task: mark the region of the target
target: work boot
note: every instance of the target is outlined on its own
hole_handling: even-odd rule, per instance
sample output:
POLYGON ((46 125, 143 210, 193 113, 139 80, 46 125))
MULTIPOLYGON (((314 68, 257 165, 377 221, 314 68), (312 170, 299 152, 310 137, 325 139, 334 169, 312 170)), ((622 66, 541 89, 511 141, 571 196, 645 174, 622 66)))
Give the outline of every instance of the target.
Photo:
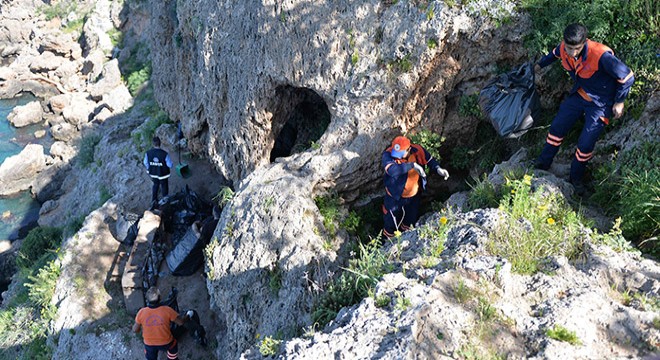
POLYGON ((580 197, 583 197, 587 191, 587 189, 583 182, 575 180, 569 179, 569 183, 573 184, 575 194, 580 197))
POLYGON ((542 163, 539 159, 535 159, 533 162, 533 168, 535 169, 548 171, 550 167, 550 165, 546 165, 542 163))

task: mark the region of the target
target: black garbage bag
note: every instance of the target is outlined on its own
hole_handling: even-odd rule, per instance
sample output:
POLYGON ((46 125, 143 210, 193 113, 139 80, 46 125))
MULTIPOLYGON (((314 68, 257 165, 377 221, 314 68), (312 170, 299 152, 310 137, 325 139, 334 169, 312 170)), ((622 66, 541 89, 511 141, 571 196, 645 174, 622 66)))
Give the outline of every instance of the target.
POLYGON ((486 84, 484 88, 480 91, 479 102, 482 110, 500 136, 510 138, 516 138, 524 134, 533 124, 540 114, 540 102, 534 86, 534 63, 529 62, 522 65, 510 72, 500 75, 486 84))
POLYGON ((138 227, 140 216, 134 213, 123 213, 118 217, 116 224, 117 240, 124 244, 128 245, 132 245, 136 238, 138 233, 138 227))
POLYGON ((187 276, 193 274, 202 264, 204 259, 203 250, 206 244, 202 237, 198 238, 193 230, 189 229, 172 250, 166 257, 166 261, 169 269, 174 276, 187 276))

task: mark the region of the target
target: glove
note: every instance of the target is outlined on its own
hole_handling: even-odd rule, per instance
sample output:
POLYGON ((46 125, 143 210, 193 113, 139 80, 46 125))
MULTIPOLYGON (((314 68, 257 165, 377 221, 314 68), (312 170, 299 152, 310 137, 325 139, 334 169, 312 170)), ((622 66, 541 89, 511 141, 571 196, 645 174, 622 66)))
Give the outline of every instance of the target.
POLYGON ((194 314, 193 310, 188 310, 186 313, 186 315, 190 318, 192 318, 194 314))
POLYGON ((413 169, 418 172, 418 173, 422 178, 426 178, 426 174, 422 166, 416 163, 413 163, 413 169))
POLYGON ((445 179, 443 180, 447 180, 449 176, 449 172, 447 170, 440 167, 438 167, 437 170, 438 175, 439 175, 445 179))

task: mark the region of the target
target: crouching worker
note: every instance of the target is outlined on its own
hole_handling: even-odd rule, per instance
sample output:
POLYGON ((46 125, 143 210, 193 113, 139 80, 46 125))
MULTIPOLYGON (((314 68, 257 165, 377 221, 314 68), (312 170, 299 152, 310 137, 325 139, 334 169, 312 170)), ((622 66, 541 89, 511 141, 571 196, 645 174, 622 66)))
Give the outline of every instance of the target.
POLYGON ((176 339, 172 336, 170 325, 171 321, 181 326, 192 317, 192 311, 188 311, 184 316, 179 315, 175 310, 168 306, 160 304, 160 293, 157 287, 150 287, 146 292, 147 307, 140 309, 136 316, 134 325, 132 329, 136 334, 142 330, 145 352, 145 356, 147 360, 157 360, 159 351, 167 351, 167 358, 170 360, 178 360, 178 348, 176 339))
POLYGON ((424 167, 429 166, 431 170, 447 180, 449 176, 448 171, 442 168, 438 162, 420 145, 412 144, 409 139, 403 136, 397 136, 393 141, 390 147, 385 150, 382 155, 382 165, 384 169, 384 182, 386 193, 382 210, 384 223, 383 235, 388 239, 394 236, 395 231, 407 231, 417 220, 421 194, 420 188, 426 188, 426 175, 424 167))

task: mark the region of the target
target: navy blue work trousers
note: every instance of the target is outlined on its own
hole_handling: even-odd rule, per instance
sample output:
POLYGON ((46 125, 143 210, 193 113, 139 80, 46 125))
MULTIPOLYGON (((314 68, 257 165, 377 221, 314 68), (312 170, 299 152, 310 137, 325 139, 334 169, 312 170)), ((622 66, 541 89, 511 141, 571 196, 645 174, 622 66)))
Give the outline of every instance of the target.
POLYGON ((595 105, 593 102, 585 100, 576 92, 563 101, 557 114, 553 120, 543 150, 537 161, 541 168, 546 169, 550 167, 554 158, 557 153, 564 138, 580 117, 584 114, 585 122, 582 131, 578 139, 577 148, 571 164, 570 179, 573 182, 580 182, 584 175, 587 163, 593 156, 593 152, 595 145, 609 118, 612 114, 611 104, 603 107, 595 105))

